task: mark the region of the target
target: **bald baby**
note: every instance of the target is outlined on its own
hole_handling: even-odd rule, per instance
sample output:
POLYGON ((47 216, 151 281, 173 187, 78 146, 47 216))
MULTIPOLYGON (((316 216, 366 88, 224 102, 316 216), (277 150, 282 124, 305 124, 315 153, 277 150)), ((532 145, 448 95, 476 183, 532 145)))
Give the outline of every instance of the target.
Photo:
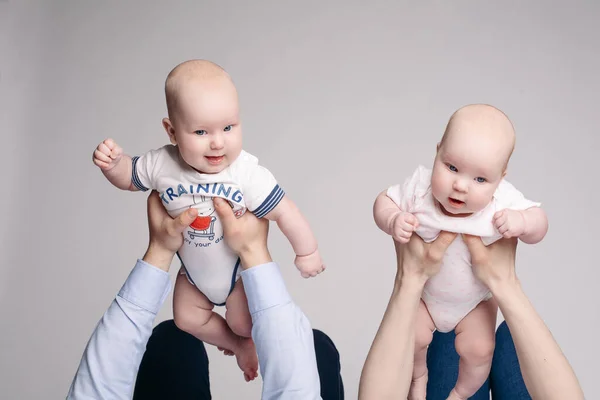
POLYGON ((228 73, 215 63, 205 60, 189 60, 178 65, 168 74, 165 84, 165 93, 168 112, 168 118, 164 118, 162 122, 172 144, 178 146, 181 156, 187 164, 199 172, 206 173, 218 173, 235 161, 242 150, 242 132, 239 113, 239 105, 237 91, 228 73), (214 137, 216 141, 199 141, 197 137, 208 137, 208 133, 221 131, 220 135, 214 137))
MULTIPOLYGON (((462 107, 451 115, 437 149, 432 171, 421 166, 402 184, 392 186, 378 196, 374 206, 374 217, 378 227, 401 243, 407 243, 414 232, 427 242, 433 241, 442 230, 481 236, 489 243, 502 237, 517 237, 527 243, 537 243, 546 235, 547 219, 539 204, 526 199, 517 189, 503 179, 515 145, 515 133, 512 123, 502 111, 487 104, 473 104, 462 107)), ((456 331, 455 346, 460 356, 459 375, 455 386, 447 398, 454 400, 462 400, 471 397, 485 381, 489 374, 494 345, 494 336, 497 307, 488 289, 473 275, 468 250, 459 236, 448 249, 438 273, 426 283, 416 324, 413 381, 408 398, 425 399, 427 383, 426 353, 434 328, 443 332, 456 331)))
POLYGON ((294 262, 304 278, 315 277, 325 269, 314 234, 306 218, 285 192, 271 172, 259 163, 256 157, 242 149, 242 131, 237 90, 228 73, 217 64, 206 60, 189 60, 177 65, 168 75, 165 82, 165 92, 168 116, 161 121, 172 143, 134 157, 129 156, 111 139, 106 139, 95 149, 93 160, 112 184, 121 189, 135 191, 157 190, 168 213, 174 217, 191 207, 198 210, 198 216, 184 234, 185 240, 178 252, 182 267, 176 282, 173 298, 173 312, 175 323, 179 328, 203 341, 234 355, 246 381, 255 379, 258 372, 258 361, 255 347, 251 338, 252 321, 240 275, 239 258, 222 238, 223 228, 215 212, 213 197, 219 197, 227 200, 238 217, 249 211, 258 217, 275 221, 290 243, 296 255, 294 262), (226 305, 225 319, 213 310, 214 305, 226 305))
POLYGON ((481 210, 489 204, 498 186, 505 175, 507 165, 514 148, 515 136, 513 125, 505 114, 493 106, 482 104, 474 104, 461 107, 451 116, 438 146, 433 168, 431 182, 432 193, 442 212, 454 216, 468 216, 481 210))
POLYGON ((178 105, 185 102, 180 98, 190 91, 225 91, 234 96, 237 103, 237 91, 233 83, 229 74, 221 67, 213 62, 206 60, 196 59, 186 61, 179 64, 171 70, 166 79, 165 84, 165 94, 168 113, 170 118, 174 118, 178 105))
POLYGON ((469 146, 476 151, 492 147, 491 152, 496 153, 502 161, 505 169, 514 149, 515 143, 515 131, 512 123, 506 114, 497 108, 486 104, 471 104, 463 107, 454 112, 450 118, 438 147, 442 147, 446 141, 453 142, 464 142, 465 146, 469 146))

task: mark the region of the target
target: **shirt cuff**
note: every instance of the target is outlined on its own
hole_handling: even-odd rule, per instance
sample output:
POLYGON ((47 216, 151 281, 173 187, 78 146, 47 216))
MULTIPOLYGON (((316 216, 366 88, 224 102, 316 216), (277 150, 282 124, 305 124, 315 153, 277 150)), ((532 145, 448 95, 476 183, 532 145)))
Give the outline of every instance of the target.
POLYGON ((241 276, 243 281, 245 292, 247 297, 249 310, 252 315, 272 307, 288 303, 291 299, 286 287, 278 266, 275 262, 271 262, 253 267, 241 272, 241 276))
POLYGON ((171 288, 169 276, 166 272, 151 265, 139 259, 119 292, 118 296, 133 304, 142 308, 154 314, 158 312, 165 300, 171 288))

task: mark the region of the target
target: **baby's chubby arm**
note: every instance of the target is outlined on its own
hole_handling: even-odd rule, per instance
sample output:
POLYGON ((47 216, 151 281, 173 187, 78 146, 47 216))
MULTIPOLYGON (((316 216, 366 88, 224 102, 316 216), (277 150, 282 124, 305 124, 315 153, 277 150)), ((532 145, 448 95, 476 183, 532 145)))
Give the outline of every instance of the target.
POLYGON ((534 244, 540 242, 545 236, 548 230, 548 219, 544 210, 539 207, 533 207, 521 212, 525 220, 525 233, 519 237, 521 241, 530 244, 534 244))
POLYGON ((497 212, 494 216, 493 221, 494 225, 500 234, 505 238, 517 237, 526 244, 535 244, 541 241, 546 235, 548 228, 548 220, 545 211, 539 207, 531 207, 525 210, 515 210, 507 209, 497 212))
POLYGON ((415 230, 419 225, 417 218, 412 214, 401 210, 391 198, 387 196, 387 191, 383 191, 376 198, 373 208, 373 214, 376 224, 381 230, 390 235, 397 241, 401 243, 407 243, 415 230))
POLYGON ((93 154, 93 161, 95 165, 99 167, 107 179, 116 187, 123 190, 135 191, 140 190, 132 183, 132 160, 130 156, 123 154, 122 148, 111 139, 109 138, 98 145, 93 154))
POLYGON ((308 222, 296 205, 286 194, 276 207, 264 216, 269 220, 276 221, 280 229, 288 239, 293 248, 296 255, 295 264, 300 271, 302 276, 306 278, 315 276, 325 269, 318 248, 317 242, 308 222))

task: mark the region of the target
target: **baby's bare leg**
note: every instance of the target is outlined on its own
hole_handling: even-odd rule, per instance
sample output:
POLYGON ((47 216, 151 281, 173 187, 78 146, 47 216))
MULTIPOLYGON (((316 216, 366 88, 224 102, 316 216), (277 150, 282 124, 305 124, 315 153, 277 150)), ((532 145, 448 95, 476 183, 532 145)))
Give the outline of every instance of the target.
POLYGON ((253 341, 251 337, 252 326, 252 322, 242 281, 240 278, 236 283, 233 290, 228 297, 226 301, 226 321, 232 331, 240 337, 240 344, 237 351, 234 351, 238 365, 244 372, 244 376, 247 381, 252 380, 258 376, 258 359, 256 349, 253 341))
POLYGON ((173 307, 174 321, 178 328, 193 335, 202 341, 235 352, 239 348, 240 338, 232 332, 224 319, 218 314, 212 311, 214 305, 208 300, 206 296, 190 283, 185 275, 178 274, 176 281, 173 298, 173 307))
POLYGON ((227 323, 233 332, 239 336, 248 338, 251 337, 252 327, 252 321, 247 302, 242 280, 240 278, 236 283, 233 290, 228 297, 226 301, 226 305, 227 309, 226 314, 226 319, 227 323))
POLYGON ((421 299, 417 316, 415 335, 415 353, 413 371, 413 378, 408 396, 408 400, 425 400, 426 396, 427 382, 428 378, 426 361, 427 349, 432 340, 433 334, 435 327, 431 317, 423 301, 421 299))
POLYGON ((498 307, 496 302, 493 298, 487 301, 482 302, 463 319, 457 326, 455 344, 457 352, 460 356, 458 380, 448 399, 466 399, 475 394, 489 376, 495 343, 495 331, 497 312, 498 307))

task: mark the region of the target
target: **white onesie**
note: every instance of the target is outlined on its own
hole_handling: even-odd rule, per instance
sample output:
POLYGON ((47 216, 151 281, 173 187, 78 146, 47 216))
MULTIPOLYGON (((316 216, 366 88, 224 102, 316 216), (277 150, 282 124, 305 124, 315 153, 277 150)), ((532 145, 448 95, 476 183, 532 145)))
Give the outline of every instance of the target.
POLYGON ((214 305, 224 305, 226 300, 239 276, 239 258, 226 244, 223 238, 223 228, 215 212, 212 197, 220 197, 229 201, 237 217, 243 215, 247 209, 260 218, 266 215, 275 208, 284 196, 284 191, 277 183, 270 171, 259 165, 256 157, 242 150, 236 160, 227 168, 216 174, 199 173, 182 160, 176 145, 167 145, 162 148, 150 151, 141 156, 132 158, 132 181, 137 188, 143 191, 151 189, 157 190, 169 215, 175 217, 188 208, 193 207, 198 209, 199 215, 184 233, 184 243, 177 253, 188 278, 214 305))
MULTIPOLYGON (((420 165, 409 179, 402 184, 394 185, 387 190, 387 195, 404 211, 414 214, 419 219, 419 226, 415 232, 427 243, 436 239, 441 231, 464 233, 481 237, 486 246, 502 238, 493 225, 493 217, 496 212, 505 209, 524 210, 541 204, 525 199, 525 196, 506 180, 502 180, 495 192, 491 201, 484 209, 465 218, 450 217, 444 214, 435 204, 431 189, 431 170, 420 165)), ((443 259, 440 272, 427 281, 422 296, 437 330, 447 332, 453 330, 460 321, 482 301, 491 299, 491 291, 472 273, 470 252, 459 234, 448 248, 443 259)))

